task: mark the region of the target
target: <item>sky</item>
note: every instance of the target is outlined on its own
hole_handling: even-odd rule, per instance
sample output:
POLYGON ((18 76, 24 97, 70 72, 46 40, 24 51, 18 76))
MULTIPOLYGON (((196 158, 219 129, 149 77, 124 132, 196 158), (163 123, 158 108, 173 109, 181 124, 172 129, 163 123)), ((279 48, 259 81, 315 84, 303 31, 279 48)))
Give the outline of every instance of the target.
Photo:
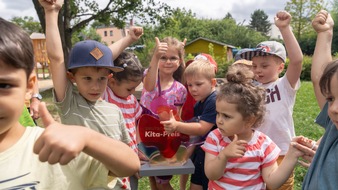
MULTIPOLYGON (((286 4, 287 0, 278 0, 274 1, 268 0, 154 0, 157 1, 164 2, 173 7, 185 8, 187 10, 191 9, 193 13, 196 13, 197 18, 221 19, 229 12, 238 23, 242 23, 243 22, 247 24, 249 23, 251 15, 255 10, 260 9, 264 11, 268 15, 271 22, 273 22, 274 15, 280 10, 283 10, 286 4)), ((34 20, 38 21, 38 19, 32 0, 0 0, 0 17, 8 20, 15 16, 23 17, 24 16, 32 16, 34 20)), ((97 0, 98 2, 102 2, 102 6, 109 0, 97 0)))

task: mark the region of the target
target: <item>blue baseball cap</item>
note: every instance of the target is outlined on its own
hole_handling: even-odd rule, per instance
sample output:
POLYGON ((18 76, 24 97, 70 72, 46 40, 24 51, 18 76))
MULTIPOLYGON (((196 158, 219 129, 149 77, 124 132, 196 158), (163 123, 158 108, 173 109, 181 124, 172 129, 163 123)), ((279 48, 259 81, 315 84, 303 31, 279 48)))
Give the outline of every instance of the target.
POLYGON ((114 65, 113 59, 113 55, 110 49, 105 45, 96 41, 92 40, 84 40, 86 41, 81 41, 75 44, 71 51, 68 65, 68 69, 73 69, 83 67, 103 67, 111 70, 115 72, 118 72, 123 71, 123 68, 115 66, 114 65))

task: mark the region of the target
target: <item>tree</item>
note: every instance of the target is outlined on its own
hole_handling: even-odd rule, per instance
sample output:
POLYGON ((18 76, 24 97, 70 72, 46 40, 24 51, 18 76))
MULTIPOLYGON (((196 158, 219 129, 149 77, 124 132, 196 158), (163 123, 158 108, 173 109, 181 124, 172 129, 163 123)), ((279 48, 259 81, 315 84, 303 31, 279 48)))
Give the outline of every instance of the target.
POLYGON ((291 25, 293 29, 293 31, 297 39, 300 40, 302 34, 307 33, 312 30, 311 23, 312 19, 321 9, 325 9, 326 5, 325 1, 323 0, 292 0, 288 2, 285 8, 286 12, 287 10, 292 16, 292 20, 291 25))
MULTIPOLYGON (((87 26, 93 21, 98 21, 106 25, 110 25, 112 24, 118 27, 123 28, 128 20, 134 17, 145 23, 154 23, 166 19, 167 16, 171 14, 171 9, 167 4, 155 2, 154 0, 110 0, 101 8, 95 0, 64 0, 64 5, 59 15, 58 22, 65 58, 65 60, 68 60, 68 53, 72 46, 72 35, 87 26)), ((32 0, 41 24, 42 28, 45 29, 45 20, 43 7, 41 7, 38 0, 32 0)))
POLYGON ((42 29, 40 23, 38 21, 34 21, 33 17, 30 17, 26 16, 24 17, 13 17, 11 20, 11 22, 16 23, 18 25, 28 33, 31 34, 34 32, 42 33, 42 29))
POLYGON ((270 29, 271 25, 271 24, 268 20, 268 16, 263 10, 257 9, 259 10, 255 10, 251 15, 251 19, 249 24, 249 28, 250 28, 262 33, 263 35, 267 35, 270 29))

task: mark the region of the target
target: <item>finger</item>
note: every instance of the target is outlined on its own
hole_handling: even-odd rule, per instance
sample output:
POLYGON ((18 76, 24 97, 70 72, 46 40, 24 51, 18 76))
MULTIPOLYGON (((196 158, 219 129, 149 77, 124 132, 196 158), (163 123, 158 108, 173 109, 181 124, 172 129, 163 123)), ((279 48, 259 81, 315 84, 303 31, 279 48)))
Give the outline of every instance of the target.
POLYGON ((51 151, 51 149, 47 146, 43 145, 41 149, 37 154, 39 155, 39 159, 41 162, 45 162, 48 161, 51 151))
POLYGON ((70 154, 63 154, 60 159, 59 162, 61 165, 66 165, 67 164, 76 157, 76 155, 70 154))
POLYGON ((185 38, 182 43, 183 43, 183 46, 187 45, 186 44, 187 39, 185 38))
POLYGON ((233 141, 233 142, 238 140, 238 138, 237 134, 234 134, 234 137, 232 141, 233 141))
POLYGON ((170 119, 175 119, 175 117, 173 113, 173 110, 170 110, 170 119))
POLYGON ((54 164, 58 163, 60 159, 62 156, 62 152, 61 152, 56 149, 54 149, 50 154, 48 158, 48 163, 50 164, 54 164))
POLYGON ((297 162, 302 166, 308 168, 309 168, 310 164, 311 163, 307 163, 303 161, 299 160, 297 162))
POLYGON ((44 127, 48 127, 50 125, 55 122, 55 121, 52 116, 49 112, 46 106, 45 102, 41 102, 39 106, 39 114, 40 116, 44 127))
POLYGON ((158 47, 160 45, 160 41, 158 37, 155 37, 156 46, 158 47))

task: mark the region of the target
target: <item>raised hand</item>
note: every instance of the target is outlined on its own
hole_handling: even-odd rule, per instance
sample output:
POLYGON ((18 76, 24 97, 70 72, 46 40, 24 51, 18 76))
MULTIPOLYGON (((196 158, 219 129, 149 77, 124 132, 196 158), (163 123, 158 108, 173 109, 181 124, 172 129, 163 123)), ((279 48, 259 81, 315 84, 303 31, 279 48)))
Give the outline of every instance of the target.
POLYGON ((132 26, 131 26, 129 30, 129 33, 130 37, 134 40, 132 41, 137 41, 143 34, 143 29, 142 27, 132 26))
POLYGON ((165 42, 159 42, 161 41, 157 38, 159 37, 155 37, 156 46, 155 50, 154 55, 157 59, 159 59, 164 55, 165 55, 168 49, 168 44, 165 42))
POLYGON ((60 11, 59 10, 61 9, 64 2, 64 0, 39 0, 39 3, 42 4, 40 5, 44 7, 45 11, 54 10, 60 11))
POLYGON ((289 26, 291 21, 291 17, 292 18, 290 14, 286 11, 279 11, 274 18, 275 24, 278 28, 284 28, 289 26))
POLYGON ((323 32, 331 30, 331 31, 333 30, 334 22, 330 14, 325 10, 321 10, 319 13, 318 12, 312 22, 312 26, 317 33, 323 32))

